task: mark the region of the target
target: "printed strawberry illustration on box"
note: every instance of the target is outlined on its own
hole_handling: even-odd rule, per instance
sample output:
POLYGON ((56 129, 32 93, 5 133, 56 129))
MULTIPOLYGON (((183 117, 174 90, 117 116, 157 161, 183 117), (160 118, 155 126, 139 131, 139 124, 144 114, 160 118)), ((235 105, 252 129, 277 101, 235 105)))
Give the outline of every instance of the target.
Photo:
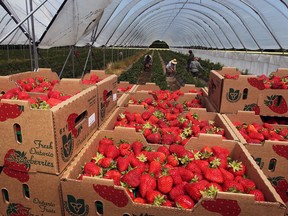
POLYGON ((286 113, 288 109, 286 100, 285 99, 282 95, 271 95, 266 97, 268 98, 265 101, 264 99, 264 104, 271 110, 275 113, 279 114, 283 114, 286 113))
POLYGON ((111 202, 118 207, 125 207, 128 203, 129 201, 127 196, 124 190, 119 189, 115 189, 114 186, 109 186, 97 184, 98 185, 93 185, 94 190, 103 198, 111 202))
POLYGON ((283 157, 288 160, 288 145, 281 145, 273 144, 272 147, 275 152, 280 156, 283 157))
POLYGON ((217 199, 213 200, 206 200, 201 203, 202 206, 209 211, 221 214, 223 216, 236 216, 240 215, 241 211, 241 209, 237 201, 235 200, 217 199))
POLYGON ((28 173, 30 169, 30 164, 27 163, 27 159, 26 154, 25 152, 21 152, 14 149, 10 149, 6 154, 4 160, 4 166, 2 171, 8 176, 14 178, 18 179, 21 182, 27 182, 29 179, 29 175, 28 173))
POLYGON ((7 216, 29 216, 30 214, 30 208, 28 208, 19 203, 10 203, 7 208, 6 212, 7 216))
POLYGON ((10 119, 14 119, 21 115, 21 114, 24 110, 23 106, 20 106, 16 104, 1 103, 0 101, 0 122, 6 121, 6 120, 10 119))
POLYGON ((287 195, 288 187, 288 183, 286 178, 282 176, 278 176, 274 177, 268 177, 269 180, 273 186, 276 190, 277 192, 285 203, 288 203, 288 193, 287 195))

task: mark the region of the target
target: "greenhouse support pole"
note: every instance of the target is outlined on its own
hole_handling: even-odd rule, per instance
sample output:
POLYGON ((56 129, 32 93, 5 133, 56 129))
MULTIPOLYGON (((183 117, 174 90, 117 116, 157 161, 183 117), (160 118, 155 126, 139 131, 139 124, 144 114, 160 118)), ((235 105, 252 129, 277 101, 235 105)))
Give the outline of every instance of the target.
MULTIPOLYGON (((35 41, 35 35, 34 16, 35 15, 31 14, 31 21, 32 37, 33 50, 34 56, 34 71, 37 71, 39 67, 38 64, 38 58, 37 47, 35 41)), ((32 0, 30 0, 30 9, 32 13, 33 10, 33 4, 32 0)))

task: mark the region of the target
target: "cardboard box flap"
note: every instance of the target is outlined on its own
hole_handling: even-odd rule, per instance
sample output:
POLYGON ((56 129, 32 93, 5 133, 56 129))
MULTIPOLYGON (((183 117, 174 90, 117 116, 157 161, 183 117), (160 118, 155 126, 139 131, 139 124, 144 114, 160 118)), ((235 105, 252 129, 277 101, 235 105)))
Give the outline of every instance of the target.
POLYGON ((234 67, 223 67, 222 70, 217 70, 218 73, 222 75, 226 74, 235 75, 241 75, 241 72, 236 69, 238 68, 234 67))
POLYGON ((11 82, 12 81, 16 81, 21 79, 25 79, 30 77, 34 78, 40 76, 41 76, 48 79, 50 81, 55 80, 59 80, 60 82, 60 79, 57 73, 56 72, 52 72, 52 70, 46 69, 39 69, 39 71, 37 72, 32 71, 24 72, 16 74, 10 75, 11 82))
POLYGON ((277 71, 271 73, 271 75, 280 76, 280 77, 287 76, 288 74, 288 68, 278 68, 277 71))
POLYGON ((62 78, 60 83, 55 84, 53 90, 62 92, 69 95, 73 95, 77 93, 82 91, 85 88, 90 87, 90 85, 86 87, 86 86, 82 84, 82 80, 81 79, 69 78, 62 78))

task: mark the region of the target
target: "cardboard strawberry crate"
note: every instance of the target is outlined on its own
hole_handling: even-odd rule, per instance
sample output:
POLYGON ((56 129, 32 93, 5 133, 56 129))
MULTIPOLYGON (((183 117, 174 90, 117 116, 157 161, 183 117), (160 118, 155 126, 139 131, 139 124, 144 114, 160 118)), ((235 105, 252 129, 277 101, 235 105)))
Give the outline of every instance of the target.
MULTIPOLYGON (((208 112, 204 109, 200 108, 193 108, 195 109, 191 109, 187 112, 181 114, 180 117, 185 116, 188 112, 192 115, 197 115, 200 121, 213 121, 215 126, 224 130, 224 135, 226 139, 232 140, 236 140, 237 138, 229 126, 220 114, 211 112, 208 112)), ((115 128, 115 124, 117 121, 118 116, 121 115, 126 112, 134 113, 138 113, 142 114, 143 112, 148 111, 141 105, 131 105, 127 107, 118 107, 101 127, 100 129, 103 130, 114 130, 115 128)), ((218 136, 222 137, 222 135, 214 134, 214 136, 218 136)), ((197 137, 191 136, 193 139, 197 139, 197 137)), ((131 126, 124 126, 127 127, 133 127, 131 126)), ((149 123, 149 120, 145 121, 149 123)), ((143 132, 139 132, 137 133, 141 133, 143 132)), ((188 136, 189 138, 190 140, 190 136, 188 136)), ((134 130, 136 130, 135 127, 134 130)))
POLYGON ((130 93, 134 91, 134 88, 137 86, 134 84, 130 84, 129 82, 123 81, 121 81, 117 83, 117 99, 119 100, 122 95, 126 93, 130 93))
MULTIPOLYGON (((288 89, 272 89, 265 86, 262 81, 258 81, 256 75, 243 75, 233 67, 223 67, 222 71, 211 71, 210 75, 209 88, 208 95, 211 102, 217 109, 218 113, 234 113, 240 110, 255 111, 256 115, 257 114, 268 116, 288 116, 287 103, 288 93, 288 89), (232 76, 237 76, 235 79, 231 78, 232 76), (227 78, 228 75, 230 78, 227 78)), ((288 69, 279 68, 276 72, 273 72, 274 75, 283 77, 283 76, 287 75, 288 69)))
POLYGON ((99 126, 103 124, 108 116, 113 112, 117 105, 117 75, 113 74, 106 74, 104 70, 91 70, 90 73, 85 74, 82 80, 90 80, 92 76, 97 76, 100 80, 93 84, 88 84, 87 86, 95 85, 97 86, 98 96, 98 101, 99 123, 98 121, 99 126))
POLYGON ((47 216, 58 215, 63 215, 62 202, 62 197, 60 185, 60 179, 61 175, 57 175, 35 172, 24 173, 6 170, 8 168, 4 168, 0 174, 0 186, 1 192, 0 211, 0 215, 43 215, 47 216))
MULTIPOLYGON (((288 174, 287 170, 288 162, 288 140, 285 141, 267 140, 260 144, 251 143, 247 142, 243 136, 239 132, 233 124, 233 122, 241 121, 250 124, 254 123, 263 124, 261 118, 253 113, 249 112, 239 112, 236 114, 228 114, 222 115, 231 127, 241 143, 243 143, 246 148, 255 160, 280 195, 284 202, 288 205, 288 196, 286 191, 288 190, 288 174), (283 183, 283 187, 279 186, 283 183)), ((288 129, 288 125, 278 125, 274 124, 273 127, 277 130, 288 129)))
POLYGON ((99 141, 104 138, 112 138, 115 143, 119 143, 123 139, 128 143, 132 143, 135 141, 139 141, 150 148, 155 150, 162 145, 150 145, 146 143, 144 137, 130 128, 117 128, 113 131, 102 130, 95 133, 88 143, 79 154, 64 173, 61 182, 64 209, 65 215, 91 215, 100 214, 104 216, 109 215, 155 215, 159 216, 170 215, 219 215, 250 215, 254 214, 265 215, 284 215, 286 208, 281 199, 245 148, 236 141, 223 140, 219 137, 208 135, 200 136, 198 140, 191 139, 185 147, 188 150, 199 150, 206 146, 212 147, 217 145, 225 147, 231 152, 230 157, 243 163, 247 168, 246 173, 248 178, 251 178, 255 183, 258 189, 262 191, 265 197, 265 201, 255 201, 253 195, 247 194, 224 192, 217 192, 217 195, 213 198, 202 197, 193 208, 189 210, 172 207, 159 206, 148 204, 141 204, 133 202, 131 197, 123 186, 115 186, 113 180, 96 177, 83 176, 81 180, 77 179, 82 172, 82 166, 93 158, 99 146, 99 141))
MULTIPOLYGON (((12 160, 20 164, 31 165, 27 167, 27 171, 34 171, 53 174, 60 174, 72 159, 80 150, 84 146, 86 142, 98 128, 98 123, 97 88, 93 86, 83 90, 81 82, 76 79, 62 79, 60 83, 56 84, 53 90, 72 96, 51 108, 42 109, 32 108, 30 102, 25 100, 2 99, 0 103, 1 115, 0 128, 1 132, 0 136, 4 143, 1 147, 0 154, 0 166, 7 166, 7 161, 12 160), (23 153, 13 157, 9 152, 11 149, 23 153)), ((47 96, 44 92, 40 96, 47 96)), ((32 92, 32 94, 41 94, 32 92)))

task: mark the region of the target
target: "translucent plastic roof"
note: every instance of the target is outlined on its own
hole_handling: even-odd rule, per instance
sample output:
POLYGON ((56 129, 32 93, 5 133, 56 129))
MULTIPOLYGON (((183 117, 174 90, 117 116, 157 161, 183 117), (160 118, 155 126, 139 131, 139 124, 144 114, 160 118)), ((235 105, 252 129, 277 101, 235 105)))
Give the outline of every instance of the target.
MULTIPOLYGON (((68 0, 33 0, 33 10, 43 4, 34 14, 35 32, 35 38, 41 48, 72 45, 80 46, 90 44, 97 46, 105 45, 126 46, 149 46, 154 40, 163 40, 171 46, 197 46, 220 49, 245 49, 249 50, 266 49, 288 49, 288 0, 282 0, 121 0, 68 0)), ((1 2, 0 17, 0 40, 16 25, 15 20, 19 23, 26 17, 30 10, 26 3, 31 0, 7 0, 1 2)), ((23 44, 28 42, 27 35, 31 35, 31 24, 24 22, 20 27, 4 40, 0 44, 23 44)))

